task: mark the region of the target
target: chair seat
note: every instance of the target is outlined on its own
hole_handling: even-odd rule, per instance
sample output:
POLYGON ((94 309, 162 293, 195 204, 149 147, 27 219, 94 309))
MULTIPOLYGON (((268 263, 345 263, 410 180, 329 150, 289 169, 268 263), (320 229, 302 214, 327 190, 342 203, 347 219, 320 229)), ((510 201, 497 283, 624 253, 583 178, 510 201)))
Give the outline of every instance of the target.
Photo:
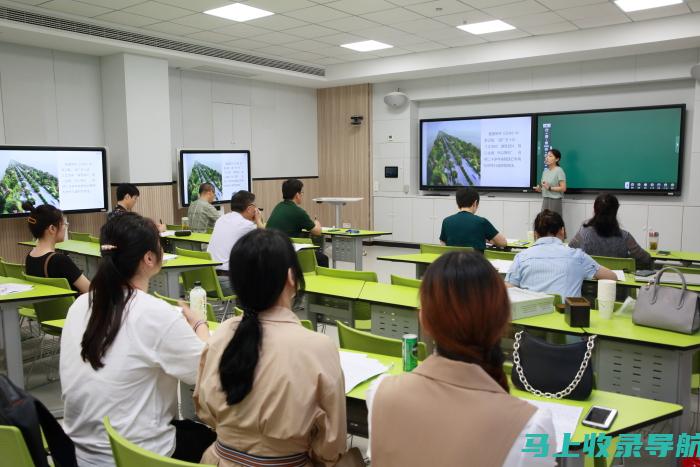
POLYGON ((371 320, 367 320, 357 319, 355 321, 355 329, 361 330, 364 331, 371 331, 371 320))
POLYGON ((18 311, 19 315, 22 317, 33 320, 37 320, 36 312, 33 308, 21 307, 20 307, 18 311))

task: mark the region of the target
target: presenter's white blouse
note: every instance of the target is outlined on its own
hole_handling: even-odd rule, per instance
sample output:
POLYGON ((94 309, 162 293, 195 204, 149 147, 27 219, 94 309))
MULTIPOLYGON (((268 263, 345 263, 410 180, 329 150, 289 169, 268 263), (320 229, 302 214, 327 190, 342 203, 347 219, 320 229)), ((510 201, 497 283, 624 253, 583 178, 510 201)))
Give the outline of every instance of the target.
POLYGON ((114 428, 127 439, 150 451, 167 456, 171 455, 175 447, 175 429, 170 423, 177 414, 177 384, 179 379, 188 384, 195 384, 199 359, 204 343, 195 335, 178 308, 137 289, 126 307, 121 327, 115 339, 103 358, 104 367, 96 371, 80 357, 81 341, 90 316, 89 294, 81 295, 69 310, 62 334, 60 356, 60 375, 64 405, 64 428, 75 443, 79 466, 114 466, 114 462, 108 438, 102 424, 103 417, 108 415, 114 428))

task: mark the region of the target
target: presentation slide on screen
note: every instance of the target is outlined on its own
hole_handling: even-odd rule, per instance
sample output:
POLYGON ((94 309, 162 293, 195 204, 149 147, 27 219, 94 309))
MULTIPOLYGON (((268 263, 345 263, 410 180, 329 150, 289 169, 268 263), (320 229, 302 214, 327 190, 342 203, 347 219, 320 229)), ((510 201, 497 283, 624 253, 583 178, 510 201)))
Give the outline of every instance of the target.
POLYGON ((422 129, 421 154, 422 176, 421 185, 429 187, 448 187, 461 186, 518 188, 529 186, 531 169, 531 116, 519 117, 432 121, 421 121, 422 129))
POLYGON ((50 204, 64 211, 91 210, 98 210, 106 208, 102 151, 0 149, 0 215, 17 214, 25 212, 22 206, 22 202, 29 201, 36 206, 43 204, 50 204))
POLYGON ((182 152, 183 179, 184 195, 184 204, 188 204, 199 197, 199 188, 202 183, 209 183, 213 185, 216 197, 215 202, 224 202, 229 200, 234 193, 240 190, 249 190, 249 184, 250 176, 248 156, 248 152, 222 152, 218 153, 196 152, 182 152))

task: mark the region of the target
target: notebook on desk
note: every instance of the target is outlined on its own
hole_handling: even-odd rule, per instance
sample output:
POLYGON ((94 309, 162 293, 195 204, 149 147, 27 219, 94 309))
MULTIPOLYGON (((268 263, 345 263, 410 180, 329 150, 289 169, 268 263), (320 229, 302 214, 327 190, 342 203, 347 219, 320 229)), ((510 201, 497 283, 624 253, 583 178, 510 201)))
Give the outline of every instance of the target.
MULTIPOLYGON (((670 272, 665 272, 661 277, 661 284, 672 284, 677 285, 682 284, 682 280, 680 275, 676 273, 670 272)), ((683 276, 687 285, 700 286, 700 274, 696 274, 684 273, 683 276)), ((641 282, 648 282, 656 276, 643 276, 635 275, 635 280, 641 282)))

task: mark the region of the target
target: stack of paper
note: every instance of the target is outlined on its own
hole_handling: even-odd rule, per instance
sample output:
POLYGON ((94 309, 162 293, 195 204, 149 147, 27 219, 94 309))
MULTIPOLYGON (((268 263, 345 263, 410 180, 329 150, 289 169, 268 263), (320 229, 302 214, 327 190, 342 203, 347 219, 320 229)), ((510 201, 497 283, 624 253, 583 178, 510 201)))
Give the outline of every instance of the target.
POLYGON ((573 437, 573 434, 576 430, 583 408, 574 406, 565 405, 553 402, 538 401, 529 399, 522 399, 540 409, 548 410, 552 413, 553 422, 556 434, 557 452, 561 452, 564 438, 564 433, 570 433, 573 437))
POLYGON ((6 283, 4 284, 0 284, 0 295, 6 295, 14 293, 18 293, 25 292, 31 290, 34 286, 27 284, 22 284, 6 283))
POLYGON ((163 262, 164 262, 177 258, 177 255, 175 254, 171 254, 167 253, 163 255, 163 262))
POLYGON ((344 374, 345 382, 345 391, 347 395, 353 388, 363 382, 389 370, 390 367, 382 364, 377 360, 369 357, 365 354, 347 352, 339 351, 341 366, 344 374))
POLYGON ((509 270, 513 263, 513 261, 511 260, 497 259, 490 259, 491 264, 496 268, 499 273, 504 274, 508 273, 509 270))
POLYGON ((295 251, 296 252, 297 252, 303 249, 313 249, 315 246, 313 244, 293 243, 293 244, 295 251))
POLYGON ((616 274, 618 282, 619 281, 624 281, 626 280, 624 271, 622 270, 614 270, 612 271, 616 274))
POLYGON ((174 236, 175 232, 174 230, 167 230, 160 233, 161 238, 162 237, 174 236))

